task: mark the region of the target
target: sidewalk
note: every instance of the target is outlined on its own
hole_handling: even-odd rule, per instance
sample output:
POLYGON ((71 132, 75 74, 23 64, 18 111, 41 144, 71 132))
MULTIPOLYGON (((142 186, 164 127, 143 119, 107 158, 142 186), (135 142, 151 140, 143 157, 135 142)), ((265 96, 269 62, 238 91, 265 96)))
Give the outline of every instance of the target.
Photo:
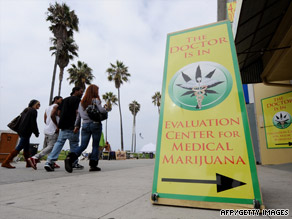
MULTIPOLYGON (((58 162, 62 168, 52 172, 46 172, 43 168, 44 162, 38 165, 37 171, 25 167, 25 162, 18 162, 15 169, 0 168, 0 218, 11 219, 17 218, 46 219, 97 218, 108 219, 113 218, 132 219, 157 218, 155 219, 199 218, 221 218, 219 214, 219 210, 213 210, 156 205, 152 205, 150 201, 154 165, 155 159, 138 159, 140 160, 110 161, 100 161, 101 172, 89 172, 87 162, 81 160, 80 164, 84 165, 86 169, 80 170, 75 170, 72 174, 65 172, 62 161, 58 162)), ((266 217, 260 216, 255 218, 292 218, 292 164, 284 164, 286 165, 264 166, 257 166, 265 207, 271 209, 290 209, 290 213, 289 217, 266 217)))

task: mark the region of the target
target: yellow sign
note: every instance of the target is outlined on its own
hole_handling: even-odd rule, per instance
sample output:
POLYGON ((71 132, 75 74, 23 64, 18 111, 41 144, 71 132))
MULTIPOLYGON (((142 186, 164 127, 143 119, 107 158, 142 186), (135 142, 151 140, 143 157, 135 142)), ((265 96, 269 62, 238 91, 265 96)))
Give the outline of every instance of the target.
POLYGON ((228 19, 231 21, 229 22, 233 22, 235 13, 236 5, 236 1, 231 2, 227 3, 227 7, 228 19))
MULTIPOLYGON (((247 206, 262 205, 254 157, 242 87, 231 29, 229 20, 210 25, 168 34, 164 75, 162 93, 162 100, 158 134, 154 179, 153 182, 152 199, 154 203, 206 207, 202 202, 223 203, 225 207, 237 205, 247 206)), ((207 208, 222 208, 213 204, 207 208)))
POLYGON ((291 124, 292 120, 291 115, 292 117, 292 92, 282 94, 264 99, 262 99, 262 105, 264 120, 264 124, 266 136, 267 147, 268 149, 287 148, 292 148, 292 126, 291 124))

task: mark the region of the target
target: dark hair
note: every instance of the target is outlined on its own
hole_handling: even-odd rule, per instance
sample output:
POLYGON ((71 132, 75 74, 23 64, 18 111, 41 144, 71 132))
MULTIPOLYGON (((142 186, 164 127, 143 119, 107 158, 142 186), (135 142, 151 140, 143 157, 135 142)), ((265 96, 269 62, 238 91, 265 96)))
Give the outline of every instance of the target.
POLYGON ((51 103, 52 105, 55 101, 60 99, 61 98, 63 97, 61 96, 55 96, 52 101, 51 103))
POLYGON ((72 90, 72 91, 70 95, 71 96, 77 91, 79 91, 83 88, 79 87, 74 87, 72 90))
POLYGON ((28 107, 32 107, 38 102, 40 101, 34 99, 30 101, 28 105, 28 107))

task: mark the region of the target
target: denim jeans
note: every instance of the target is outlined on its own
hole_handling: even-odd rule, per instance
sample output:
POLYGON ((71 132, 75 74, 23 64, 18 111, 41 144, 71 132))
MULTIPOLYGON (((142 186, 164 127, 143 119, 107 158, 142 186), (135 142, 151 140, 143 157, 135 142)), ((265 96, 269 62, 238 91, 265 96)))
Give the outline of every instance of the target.
POLYGON ((19 152, 23 149, 25 152, 29 152, 30 142, 30 137, 21 137, 20 135, 20 139, 19 143, 15 149, 16 150, 19 152))
POLYGON ((74 152, 77 154, 78 158, 81 154, 87 147, 89 143, 91 137, 91 135, 93 139, 92 146, 91 158, 89 159, 97 161, 99 160, 99 143, 102 131, 102 124, 100 123, 91 122, 89 123, 84 123, 82 124, 81 137, 81 144, 74 152))
POLYGON ((57 141, 54 146, 52 151, 51 152, 48 156, 47 161, 49 162, 53 162, 57 160, 60 153, 67 139, 68 141, 69 139, 70 150, 71 152, 76 150, 78 148, 79 140, 79 132, 75 134, 73 131, 74 130, 60 130, 59 135, 57 141))

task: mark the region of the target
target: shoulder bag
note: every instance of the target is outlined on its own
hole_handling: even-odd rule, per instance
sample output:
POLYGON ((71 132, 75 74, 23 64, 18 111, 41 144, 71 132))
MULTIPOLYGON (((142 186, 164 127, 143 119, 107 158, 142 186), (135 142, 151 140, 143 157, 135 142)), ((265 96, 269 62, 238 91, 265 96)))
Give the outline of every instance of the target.
POLYGON ((108 113, 106 112, 107 113, 102 113, 98 110, 98 106, 97 106, 95 101, 93 100, 92 99, 92 104, 87 106, 86 111, 90 119, 96 122, 100 122, 107 119, 108 117, 108 113))
POLYGON ((11 130, 12 130, 16 132, 18 132, 19 128, 19 126, 21 119, 21 115, 20 115, 16 117, 7 125, 11 130))
POLYGON ((20 131, 19 130, 19 127, 21 122, 21 118, 24 116, 25 118, 27 111, 28 113, 29 107, 28 107, 24 109, 21 114, 14 118, 7 126, 12 130, 16 132, 20 131))

